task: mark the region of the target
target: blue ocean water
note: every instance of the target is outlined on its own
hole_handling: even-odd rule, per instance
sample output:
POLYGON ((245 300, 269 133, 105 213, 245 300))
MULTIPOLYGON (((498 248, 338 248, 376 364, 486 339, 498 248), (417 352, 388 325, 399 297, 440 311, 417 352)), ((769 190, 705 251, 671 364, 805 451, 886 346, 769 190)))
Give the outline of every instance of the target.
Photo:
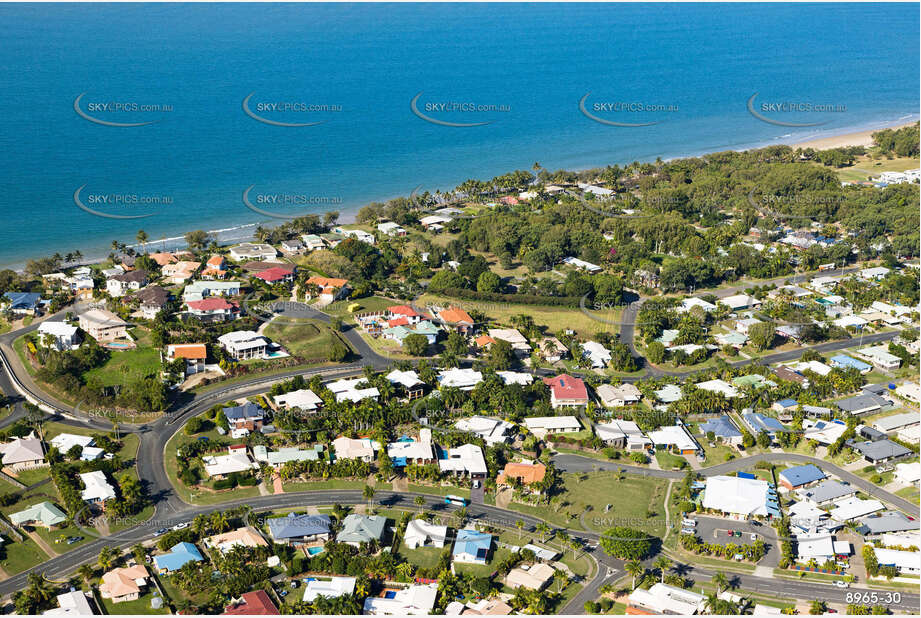
POLYGON ((130 244, 140 228, 154 241, 173 238, 191 229, 229 230, 245 236, 253 229, 238 226, 269 220, 244 206, 241 193, 252 185, 251 203, 276 213, 353 212, 366 203, 408 194, 415 188, 448 190, 468 178, 487 178, 513 169, 582 167, 673 157, 877 127, 917 117, 919 108, 919 15, 916 4, 564 4, 299 4, 146 4, 0 5, 0 174, 4 184, 0 205, 0 266, 20 264, 27 258, 79 249, 87 255, 105 255, 113 238, 130 244), (815 127, 791 127, 761 122, 745 106, 755 92, 757 109, 782 121, 825 123, 815 127), (834 112, 784 111, 761 106, 773 102, 829 104, 834 112), (151 214, 142 220, 119 220, 91 215, 75 206, 74 193, 81 186, 81 203, 108 214, 151 214), (74 102, 81 93, 80 111, 105 122, 156 122, 136 127, 112 127, 92 122, 75 113, 74 102), (579 111, 579 100, 587 94, 586 110, 604 119, 651 126, 623 127, 597 123, 579 111), (250 93, 250 111, 274 122, 323 124, 295 127, 266 124, 244 114, 242 102, 250 93), (417 111, 442 122, 490 124, 468 127, 445 126, 420 119, 409 105, 418 94, 417 111), (100 204, 101 196, 117 195, 128 203, 100 204), (167 204, 132 203, 151 196, 166 198, 167 204), (133 110, 133 105, 161 105, 161 111, 133 110), (329 106, 323 111, 302 111, 302 105, 329 106), (288 196, 288 203, 271 205, 272 196, 288 196), (270 103, 289 104, 289 111, 272 110, 270 103), (659 106, 653 111, 637 111, 636 104, 659 106), (606 103, 632 103, 613 112, 606 103), (440 104, 464 108, 447 112, 440 104))

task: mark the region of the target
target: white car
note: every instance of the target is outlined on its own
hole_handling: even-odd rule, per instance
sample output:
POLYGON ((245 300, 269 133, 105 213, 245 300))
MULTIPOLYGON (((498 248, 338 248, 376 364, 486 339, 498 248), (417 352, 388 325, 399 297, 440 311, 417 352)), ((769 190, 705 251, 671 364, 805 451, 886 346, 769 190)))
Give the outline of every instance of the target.
POLYGON ((185 522, 174 525, 171 529, 175 531, 181 530, 186 528, 190 525, 188 522, 185 522))
POLYGON ((843 580, 836 580, 834 583, 835 586, 839 588, 848 588, 848 583, 843 580))
POLYGON ((751 541, 756 541, 757 539, 757 534, 753 533, 750 536, 751 541))

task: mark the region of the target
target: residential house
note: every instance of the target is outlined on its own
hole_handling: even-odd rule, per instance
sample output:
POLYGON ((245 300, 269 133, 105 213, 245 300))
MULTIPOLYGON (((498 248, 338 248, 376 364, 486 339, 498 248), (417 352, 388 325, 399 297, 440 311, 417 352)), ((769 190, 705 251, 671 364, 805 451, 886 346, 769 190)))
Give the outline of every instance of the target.
POLYGON ((293 408, 311 412, 318 410, 323 404, 323 400, 310 389, 302 389, 278 395, 273 397, 273 401, 278 408, 283 409, 291 409, 293 408))
POLYGON ((138 291, 135 296, 139 301, 139 308, 143 317, 147 319, 154 319, 158 313, 167 307, 169 300, 169 292, 160 286, 152 285, 138 291))
POLYGON ((245 526, 234 530, 219 534, 206 538, 204 542, 207 547, 217 549, 222 553, 227 553, 235 547, 239 546, 255 548, 256 547, 267 547, 268 543, 253 527, 245 526))
POLYGON ((173 264, 168 264, 161 269, 161 273, 166 280, 173 284, 182 284, 191 278, 201 266, 201 262, 191 261, 180 261, 173 264))
POLYGON ((100 342, 104 342, 127 338, 127 328, 128 324, 112 312, 102 309, 92 309, 84 313, 80 314, 78 320, 80 328, 90 336, 100 342))
POLYGON ((336 541, 358 547, 363 543, 380 542, 383 538, 386 526, 387 518, 383 516, 374 516, 352 513, 344 519, 341 531, 336 536, 336 541))
POLYGON ((492 328, 488 330, 489 336, 496 340, 504 340, 510 344, 513 352, 520 358, 524 358, 530 355, 531 351, 531 347, 525 337, 516 329, 511 328, 507 329, 500 329, 492 328))
POLYGON ((253 275, 256 278, 261 280, 270 285, 273 285, 281 283, 290 284, 294 279, 294 272, 284 268, 274 267, 262 271, 253 275))
POLYGON ((84 486, 81 496, 84 501, 91 504, 104 506, 105 501, 117 498, 115 488, 108 481, 104 472, 100 470, 96 470, 88 473, 82 473, 78 475, 84 486))
POLYGON ((49 529, 55 526, 59 526, 67 521, 67 515, 60 509, 52 503, 48 501, 43 501, 16 513, 12 513, 9 517, 10 522, 14 525, 19 526, 30 526, 34 527, 39 526, 49 529))
POLYGON ((387 453, 396 466, 401 467, 410 464, 424 465, 435 462, 435 455, 432 440, 431 429, 424 428, 419 431, 419 440, 404 437, 387 445, 387 453))
POLYGON ((845 355, 836 355, 830 359, 830 362, 833 367, 844 369, 853 368, 858 370, 862 375, 872 371, 872 366, 866 363, 857 360, 845 355))
POLYGON ((157 571, 162 574, 175 572, 190 562, 202 562, 203 558, 200 552, 194 544, 187 542, 181 542, 174 545, 168 553, 155 556, 153 560, 157 571))
POLYGON ((55 322, 45 321, 38 326, 39 342, 44 345, 47 338, 52 341, 51 347, 60 351, 67 351, 79 348, 80 338, 77 327, 70 325, 65 322, 55 322))
POLYGON ((217 297, 210 297, 199 300, 194 300, 186 301, 187 314, 196 317, 206 323, 214 323, 227 321, 235 319, 240 315, 239 305, 235 301, 230 301, 217 297))
POLYGON ((350 401, 356 403, 364 399, 371 399, 376 401, 380 396, 379 390, 375 387, 357 388, 362 384, 366 384, 367 380, 362 377, 351 379, 342 379, 332 382, 326 384, 327 389, 333 393, 338 402, 350 401))
POLYGON ((237 281, 194 281, 183 288, 183 300, 187 303, 190 301, 199 301, 207 297, 220 296, 226 297, 239 295, 241 292, 241 284, 237 281))
POLYGON ((313 603, 318 597, 331 598, 337 598, 344 595, 353 594, 357 578, 353 577, 332 577, 323 579, 315 578, 310 578, 306 585, 302 599, 304 603, 313 603))
POLYGON ((901 364, 901 358, 888 352, 888 345, 878 345, 864 348, 856 351, 856 355, 866 360, 881 369, 888 370, 897 369, 901 364))
POLYGON ((505 583, 509 588, 514 589, 521 587, 533 590, 542 590, 548 586, 553 580, 556 569, 548 564, 542 563, 537 563, 528 565, 522 565, 514 568, 509 572, 505 578, 505 583))
POLYGON ((797 490, 796 494, 801 500, 809 502, 820 507, 845 498, 856 496, 857 490, 853 487, 831 479, 826 479, 817 485, 804 488, 797 490))
POLYGON ((103 574, 101 583, 98 588, 103 599, 109 599, 114 603, 133 601, 140 597, 142 588, 147 588, 147 579, 151 576, 144 565, 134 565, 129 567, 116 568, 103 574))
POLYGON ((24 470, 42 467, 50 465, 45 458, 44 449, 42 441, 33 435, 23 438, 14 438, 10 441, 0 445, 0 452, 3 466, 17 472, 24 470))
POLYGON ((456 331, 465 336, 471 335, 474 327, 474 322, 471 316, 464 310, 458 307, 449 307, 449 308, 434 311, 435 317, 447 327, 456 331))
POLYGON ((239 262, 246 260, 274 260, 277 256, 277 251, 270 245, 263 243, 250 243, 246 242, 229 249, 229 254, 232 259, 239 262))
POLYGON ((287 544, 297 546, 321 546, 330 539, 331 529, 331 519, 329 515, 317 515, 289 513, 286 517, 269 518, 266 522, 270 535, 276 543, 287 544))
POLYGON ((622 407, 638 403, 642 398, 642 394, 636 386, 630 383, 624 383, 617 386, 606 384, 599 385, 595 390, 603 406, 607 408, 622 407))
POLYGON ((266 358, 269 353, 270 340, 254 331, 233 331, 218 337, 218 341, 230 356, 238 360, 247 360, 255 358, 266 358))
POLYGON ((261 406, 249 401, 241 405, 223 408, 223 413, 232 429, 248 429, 251 431, 261 428, 264 422, 265 411, 261 406))
POLYGON ((93 593, 80 590, 71 590, 71 591, 57 595, 58 607, 44 611, 41 615, 48 615, 55 616, 59 615, 76 616, 91 616, 99 613, 90 602, 93 593))
POLYGON ((813 464, 807 464, 786 469, 778 474, 778 481, 780 485, 790 490, 802 488, 825 479, 827 477, 822 470, 813 464))
POLYGON ((569 351, 567 347, 555 337, 545 337, 539 341, 537 350, 546 362, 555 363, 565 358, 569 355, 569 351))
POLYGON ((757 299, 751 296, 744 294, 740 294, 718 299, 717 303, 727 307, 734 312, 746 309, 750 309, 760 307, 762 303, 757 299))
POLYGON ((498 474, 496 481, 497 486, 505 486, 510 485, 513 479, 518 483, 525 486, 532 486, 543 481, 546 474, 546 468, 543 463, 525 462, 509 462, 504 467, 503 471, 498 474))
POLYGON ((438 588, 436 583, 420 585, 411 585, 405 588, 399 589, 388 588, 378 597, 366 597, 363 606, 363 613, 367 615, 393 615, 397 616, 414 615, 429 615, 433 613, 438 592, 438 588))
POLYGON ((703 451, 684 425, 674 425, 672 426, 663 426, 654 431, 648 433, 648 436, 654 446, 675 449, 682 454, 695 454, 703 451))
POLYGON ((727 398, 734 398, 739 396, 737 389, 728 383, 720 379, 716 379, 698 383, 695 385, 698 389, 721 394, 727 398))
POLYGON ((605 348, 602 344, 592 341, 581 343, 582 355, 583 359, 587 359, 590 363, 592 368, 601 369, 605 368, 610 362, 612 357, 610 351, 605 348))
POLYGON ((408 400, 413 400, 423 396, 426 384, 420 379, 418 374, 413 370, 402 371, 395 369, 385 376, 390 383, 399 386, 405 394, 408 400))
POLYGON ((720 442, 736 446, 741 445, 743 437, 742 433, 736 426, 728 415, 722 415, 724 416, 714 417, 699 425, 699 430, 706 436, 713 432, 714 438, 719 440, 720 442))
POLYGON ((860 415, 877 412, 892 405, 887 399, 872 393, 866 393, 845 399, 836 402, 837 408, 843 412, 847 412, 853 415, 860 415))
POLYGON ((205 264, 205 267, 200 274, 201 279, 206 280, 217 280, 224 279, 227 275, 227 266, 226 261, 222 255, 214 255, 209 258, 205 264))
POLYGON ((541 437, 548 434, 575 433, 581 431, 583 427, 576 416, 552 416, 550 417, 529 417, 524 419, 524 423, 530 432, 541 437))
POLYGON ((315 234, 306 234, 301 236, 301 240, 303 241, 305 250, 310 252, 318 250, 324 249, 326 245, 322 238, 315 234))
POLYGON ((471 369, 452 368, 440 371, 438 375, 438 379, 440 387, 449 388, 457 388, 464 391, 469 391, 482 381, 482 373, 471 369))
POLYGON ((230 603, 225 607, 222 615, 242 615, 246 616, 261 615, 280 615, 278 608, 265 590, 257 590, 243 593, 239 599, 232 598, 230 603))
POLYGON ((848 445, 855 451, 861 454, 868 463, 878 464, 909 457, 914 453, 910 449, 902 445, 887 439, 882 440, 858 442, 848 441, 848 445))
POLYGON ((459 430, 472 433, 480 437, 486 442, 487 446, 491 446, 504 443, 508 441, 508 434, 513 427, 512 424, 506 421, 477 415, 466 419, 459 419, 455 424, 455 428, 459 430))
POLYGON ((628 596, 627 614, 667 614, 686 615, 703 614, 706 603, 706 596, 691 591, 657 582, 648 590, 637 588, 628 596))
POLYGON ((449 472, 461 476, 468 476, 472 479, 481 479, 487 476, 487 467, 482 450, 479 446, 471 444, 465 444, 447 450, 447 457, 438 460, 440 470, 444 473, 449 472))
POLYGON ((374 461, 375 457, 375 452, 380 449, 380 445, 376 442, 366 438, 360 439, 354 439, 343 436, 339 436, 332 443, 336 459, 359 459, 369 463, 374 461))
POLYGON ((404 535, 403 540, 407 548, 411 549, 415 549, 419 547, 433 547, 440 548, 444 547, 447 538, 448 530, 447 526, 443 526, 432 524, 422 519, 413 519, 408 522, 404 535))
POLYGON ((316 286, 319 288, 318 299, 321 304, 326 305, 340 299, 344 298, 349 294, 350 290, 347 279, 312 276, 306 282, 306 286, 316 286))
POLYGON ((207 348, 205 343, 199 344, 171 344, 167 346, 166 353, 167 360, 172 361, 179 359, 185 360, 185 367, 184 371, 186 376, 196 374, 205 370, 205 363, 207 356, 207 348))
POLYGON ((148 273, 143 270, 139 269, 115 275, 107 279, 106 284, 106 289, 108 294, 113 297, 120 297, 130 291, 137 291, 147 284, 148 280, 148 273))
POLYGON ((555 409, 570 407, 582 407, 587 406, 589 400, 587 390, 584 381, 567 374, 562 374, 554 377, 543 378, 543 382, 548 385, 551 394, 550 399, 551 407, 555 409))
POLYGON ((211 479, 218 480, 224 479, 235 473, 248 473, 259 468, 258 464, 252 461, 246 450, 246 445, 241 444, 237 445, 232 445, 228 447, 228 454, 224 455, 207 455, 202 457, 205 471, 211 479))
POLYGON ((399 225, 393 222, 379 223, 377 227, 378 231, 388 236, 397 237, 406 236, 407 231, 399 225))
POLYGON ((635 422, 615 419, 604 423, 596 423, 594 427, 595 433, 606 445, 633 451, 640 451, 648 449, 652 444, 651 440, 644 435, 635 422))
POLYGON ((492 543, 492 535, 474 530, 470 529, 460 529, 457 533, 452 553, 452 558, 454 562, 471 564, 478 564, 485 565, 492 543))
POLYGON ((288 255, 295 255, 303 253, 304 249, 303 243, 297 239, 289 239, 281 242, 280 247, 283 252, 288 255))

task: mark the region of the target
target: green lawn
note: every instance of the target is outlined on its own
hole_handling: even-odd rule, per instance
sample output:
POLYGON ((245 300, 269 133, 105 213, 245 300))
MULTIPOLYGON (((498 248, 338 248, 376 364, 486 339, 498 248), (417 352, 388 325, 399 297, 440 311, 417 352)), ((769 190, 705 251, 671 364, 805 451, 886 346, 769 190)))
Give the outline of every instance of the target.
POLYGON ((660 449, 655 452, 656 459, 660 467, 664 470, 683 469, 690 466, 684 457, 660 449))
POLYGON ((402 542, 396 556, 419 567, 426 568, 430 568, 437 565, 441 554, 445 548, 427 547, 422 547, 414 549, 407 548, 402 542))
POLYGON ((112 351, 109 360, 103 365, 87 372, 83 378, 88 381, 94 379, 104 386, 124 386, 138 382, 148 377, 158 375, 162 368, 159 351, 154 348, 145 346, 139 343, 139 347, 130 350, 118 351, 112 351))
POLYGON ((841 181, 849 181, 853 182, 866 180, 870 177, 878 177, 881 172, 888 171, 903 171, 911 169, 917 169, 919 166, 919 159, 915 158, 901 157, 895 157, 891 159, 883 158, 874 160, 867 156, 863 156, 858 158, 853 166, 835 170, 841 181))
POLYGON ((65 527, 49 530, 43 527, 36 527, 34 531, 58 553, 65 553, 73 550, 91 541, 96 540, 97 537, 92 535, 72 524, 65 527), (69 537, 83 537, 81 541, 68 545, 63 541, 69 537))
MULTIPOLYGON (((16 472, 14 475, 17 480, 28 487, 34 484, 50 477, 50 467, 42 467, 40 468, 29 469, 16 472)), ((53 485, 51 485, 52 489, 53 491, 53 485)))
POLYGON ((919 502, 919 496, 921 496, 917 487, 907 487, 898 490, 894 493, 898 496, 918 504, 919 502))
POLYGON ((105 612, 110 615, 135 615, 166 614, 170 613, 166 603, 160 610, 155 610, 151 608, 150 603, 154 595, 152 592, 148 592, 134 601, 128 601, 115 604, 109 599, 102 599, 105 612))
POLYGON ((0 553, 3 557, 0 565, 7 574, 12 575, 22 572, 43 562, 49 558, 39 547, 34 541, 26 536, 23 542, 15 541, 9 537, 4 535, 6 541, 0 549, 0 553))
POLYGON ((309 360, 316 359, 327 359, 330 347, 336 342, 340 343, 350 350, 352 349, 341 335, 319 320, 305 319, 292 320, 286 317, 283 323, 273 319, 264 330, 264 334, 273 341, 285 347, 289 354, 309 360))
MULTIPOLYGON (((45 439, 46 443, 61 433, 67 433, 86 436, 103 433, 109 433, 88 428, 72 426, 61 423, 52 422, 44 425, 45 439)), ((119 439, 122 444, 121 449, 115 454, 123 461, 135 460, 139 443, 139 438, 137 434, 129 433, 119 433, 119 439)))
POLYGON ((345 321, 355 323, 351 318, 357 313, 370 313, 382 311, 391 306, 398 305, 407 304, 406 301, 402 301, 379 296, 373 296, 354 300, 348 299, 334 302, 321 309, 325 313, 342 318, 345 321), (348 307, 353 304, 358 304, 361 308, 354 312, 349 312, 348 307))

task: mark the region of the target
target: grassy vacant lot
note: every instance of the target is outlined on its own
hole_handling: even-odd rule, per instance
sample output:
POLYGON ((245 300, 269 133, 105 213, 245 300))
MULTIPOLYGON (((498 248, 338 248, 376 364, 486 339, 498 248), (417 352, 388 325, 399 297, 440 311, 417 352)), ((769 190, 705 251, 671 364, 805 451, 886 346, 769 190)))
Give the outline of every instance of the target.
POLYGON ((33 540, 27 537, 21 542, 17 541, 5 536, 6 541, 0 549, 0 556, 4 556, 0 562, 0 567, 9 575, 13 575, 26 570, 48 559, 46 555, 33 540))
POLYGON ((570 514, 584 515, 582 519, 586 528, 595 531, 603 531, 615 525, 624 525, 646 531, 655 536, 665 535, 664 499, 667 482, 662 479, 646 478, 625 474, 622 481, 615 472, 593 472, 577 474, 567 473, 563 475, 564 493, 563 498, 566 503, 562 508, 555 506, 528 506, 513 502, 509 505, 509 509, 538 517, 554 525, 578 529, 583 527, 579 517, 571 518, 570 514), (605 513, 605 508, 609 503, 612 507, 605 513), (655 513, 651 518, 646 516, 655 513))
POLYGON ((97 379, 101 385, 106 386, 126 385, 134 383, 159 373, 161 369, 159 350, 142 345, 139 341, 139 347, 130 350, 118 351, 112 351, 109 360, 102 366, 91 370, 84 375, 87 380, 97 379))
POLYGON ((841 181, 864 181, 871 177, 877 177, 881 172, 890 171, 903 171, 911 169, 917 169, 920 165, 919 159, 915 158, 901 157, 895 157, 891 159, 884 159, 874 160, 869 157, 863 156, 858 158, 854 166, 836 170, 841 181))
POLYGON ((273 341, 285 347, 291 355, 309 359, 327 359, 330 347, 336 342, 340 343, 347 348, 351 349, 347 342, 340 335, 325 324, 317 320, 309 319, 301 319, 293 320, 287 317, 284 322, 273 321, 264 329, 264 334, 273 341))
POLYGON ((128 601, 115 604, 109 599, 102 600, 106 614, 113 615, 146 614, 170 614, 169 610, 165 603, 161 609, 156 610, 151 608, 150 602, 154 595, 152 592, 148 592, 134 601, 128 601))
POLYGON ((619 325, 604 322, 620 322, 621 309, 610 309, 594 312, 588 304, 585 313, 578 308, 510 303, 450 298, 432 294, 424 294, 416 304, 424 306, 430 304, 445 306, 451 305, 460 307, 467 311, 480 311, 492 319, 503 324, 511 324, 511 318, 516 315, 525 314, 531 317, 536 325, 546 327, 548 333, 555 333, 568 329, 574 329, 579 335, 587 336, 606 331, 615 332, 619 331, 619 325))
POLYGON ((655 454, 656 459, 662 469, 665 470, 683 469, 689 466, 684 457, 674 454, 664 450, 657 450, 655 454))

